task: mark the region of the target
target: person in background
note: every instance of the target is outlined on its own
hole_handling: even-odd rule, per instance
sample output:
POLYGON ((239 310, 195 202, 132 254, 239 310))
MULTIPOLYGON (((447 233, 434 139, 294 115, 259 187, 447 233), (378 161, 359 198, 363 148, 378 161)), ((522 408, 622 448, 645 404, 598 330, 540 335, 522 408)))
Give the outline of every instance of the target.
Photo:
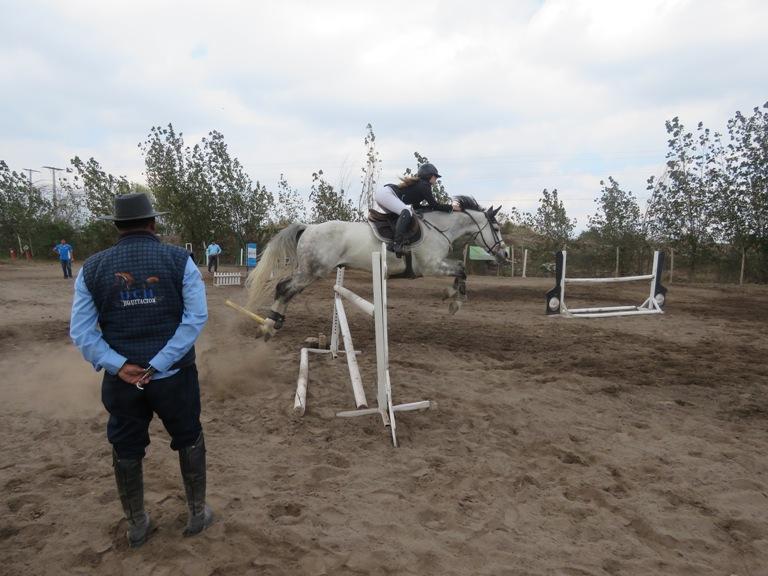
POLYGON ((53 251, 58 253, 60 262, 65 279, 68 278, 72 278, 72 268, 71 264, 73 259, 73 249, 71 245, 67 243, 65 239, 62 239, 58 245, 54 246, 53 251))
POLYGON ((217 272, 218 268, 218 262, 219 256, 222 251, 219 245, 214 241, 209 244, 207 248, 206 253, 208 257, 208 271, 210 274, 212 267, 214 272, 217 272))
POLYGON ((205 288, 201 275, 185 249, 161 243, 155 233, 155 213, 147 194, 118 195, 114 201, 114 215, 101 218, 113 221, 120 235, 115 246, 87 258, 75 282, 75 292, 71 315, 70 336, 85 358, 97 371, 104 369, 102 384, 102 401, 108 412, 107 437, 112 446, 113 466, 119 495, 128 526, 127 538, 130 547, 142 546, 154 528, 144 507, 143 459, 150 441, 149 426, 154 414, 158 415, 171 438, 170 448, 178 452, 188 511, 188 519, 183 536, 198 534, 212 523, 213 515, 206 502, 206 448, 200 419, 201 405, 194 344, 208 318, 205 288))

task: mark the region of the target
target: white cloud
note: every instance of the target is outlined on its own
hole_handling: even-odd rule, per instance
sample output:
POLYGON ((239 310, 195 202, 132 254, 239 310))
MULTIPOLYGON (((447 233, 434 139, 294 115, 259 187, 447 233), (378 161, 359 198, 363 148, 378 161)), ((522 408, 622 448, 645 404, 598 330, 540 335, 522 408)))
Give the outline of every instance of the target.
POLYGON ((440 168, 449 191, 475 194, 481 202, 511 205, 533 211, 542 188, 556 188, 581 227, 593 209, 601 180, 611 175, 642 198, 647 177, 663 164, 666 138, 663 121, 677 115, 691 129, 699 120, 721 132, 736 109, 747 110, 767 100, 760 66, 768 55, 762 26, 768 19, 768 4, 760 1, 566 0, 468 3, 456 0, 418 2, 218 2, 130 2, 79 1, 6 3, 0 29, 0 65, 5 75, 0 97, 0 157, 16 169, 49 164, 65 165, 73 155, 93 156, 112 172, 142 179, 142 161, 137 145, 154 125, 174 124, 190 144, 212 129, 220 130, 253 179, 274 187, 280 172, 305 193, 315 169, 357 186, 365 124, 372 122, 383 161, 383 179, 390 180, 413 162, 413 151, 428 155, 440 168))

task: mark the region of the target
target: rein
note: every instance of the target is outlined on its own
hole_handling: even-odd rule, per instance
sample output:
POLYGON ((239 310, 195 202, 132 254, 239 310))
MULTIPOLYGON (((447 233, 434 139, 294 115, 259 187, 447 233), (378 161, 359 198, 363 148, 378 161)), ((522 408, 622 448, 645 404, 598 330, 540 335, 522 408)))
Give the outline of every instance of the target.
MULTIPOLYGON (((487 215, 486 216, 486 223, 481 227, 472 215, 467 210, 462 210, 463 213, 470 217, 470 218, 477 228, 479 230, 471 236, 474 242, 480 234, 483 244, 490 254, 494 254, 494 252, 503 242, 498 235, 496 229, 492 228, 491 229, 495 243, 490 247, 482 235, 483 230, 491 223, 487 215)), ((427 220, 422 213, 419 216, 424 224, 428 227, 440 233, 451 247, 452 242, 445 233, 449 229, 442 230, 427 220)))
POLYGON ((451 244, 452 246, 452 241, 447 237, 445 233, 447 230, 442 230, 438 228, 438 227, 431 223, 425 218, 423 214, 419 216, 425 225, 441 234, 448 243, 450 248, 451 244))
POLYGON ((487 251, 491 254, 495 254, 495 250, 502 244, 502 240, 499 237, 496 230, 491 226, 491 229, 495 243, 490 247, 482 234, 483 229, 491 223, 486 213, 486 223, 481 227, 471 214, 467 211, 463 212, 468 215, 478 229, 478 230, 472 237, 475 242, 477 237, 479 234, 487 251))

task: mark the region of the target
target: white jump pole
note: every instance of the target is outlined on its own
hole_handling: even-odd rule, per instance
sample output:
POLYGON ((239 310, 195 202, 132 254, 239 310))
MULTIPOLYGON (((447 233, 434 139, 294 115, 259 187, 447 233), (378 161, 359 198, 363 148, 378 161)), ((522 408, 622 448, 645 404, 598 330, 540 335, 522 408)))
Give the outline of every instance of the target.
POLYGON ((297 389, 294 402, 294 411, 303 416, 306 409, 306 400, 308 380, 308 369, 309 365, 308 352, 308 348, 301 348, 300 361, 299 376, 297 384, 297 389))
POLYGON ((382 250, 372 254, 372 267, 374 302, 371 303, 343 286, 344 268, 338 269, 336 283, 334 287, 334 308, 330 350, 303 348, 301 352, 299 375, 293 409, 299 414, 303 414, 306 408, 306 392, 308 384, 308 353, 331 353, 335 359, 341 351, 347 355, 348 366, 358 409, 336 413, 340 417, 350 417, 373 414, 380 414, 384 424, 390 427, 393 445, 397 447, 395 412, 419 410, 431 407, 431 401, 421 401, 398 405, 393 405, 388 359, 387 301, 386 280, 387 275, 386 256, 386 246, 382 243, 382 250), (346 299, 368 316, 373 316, 376 342, 377 398, 378 407, 367 408, 358 366, 355 356, 357 352, 353 349, 352 339, 342 299, 346 299), (345 350, 339 351, 339 332, 341 332, 345 350))
POLYGON ((368 404, 365 395, 355 353, 351 335, 348 324, 346 315, 341 296, 337 295, 335 298, 336 312, 343 339, 353 392, 357 408, 367 408, 368 404))
POLYGON ((611 278, 567 278, 566 273, 567 255, 566 251, 561 251, 556 254, 556 287, 546 293, 547 315, 560 314, 571 317, 593 318, 600 317, 637 315, 642 314, 656 314, 663 313, 663 307, 667 290, 661 284, 661 270, 663 266, 663 256, 658 250, 654 254, 652 273, 647 275, 630 276, 611 278), (590 284, 641 281, 650 279, 650 287, 649 296, 640 306, 613 306, 594 308, 568 308, 565 302, 565 284, 590 284))

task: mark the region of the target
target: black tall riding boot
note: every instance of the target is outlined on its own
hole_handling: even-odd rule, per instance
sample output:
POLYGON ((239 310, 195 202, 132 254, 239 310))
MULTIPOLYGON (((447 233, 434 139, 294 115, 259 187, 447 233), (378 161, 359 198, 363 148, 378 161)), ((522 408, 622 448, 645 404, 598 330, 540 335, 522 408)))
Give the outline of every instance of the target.
POLYGON ((113 448, 113 463, 118 491, 125 516, 129 524, 127 536, 130 547, 135 548, 144 544, 149 537, 151 530, 150 518, 144 509, 143 478, 142 459, 119 459, 113 448))
POLYGON ((204 530, 213 522, 213 515, 211 510, 205 502, 206 492, 206 450, 202 431, 194 444, 179 450, 179 457, 181 472, 185 489, 189 514, 188 521, 183 533, 184 536, 192 536, 204 530))
POLYGON ((397 257, 401 257, 403 252, 405 235, 411 223, 412 217, 411 210, 405 209, 400 212, 396 225, 395 224, 393 250, 397 257))

